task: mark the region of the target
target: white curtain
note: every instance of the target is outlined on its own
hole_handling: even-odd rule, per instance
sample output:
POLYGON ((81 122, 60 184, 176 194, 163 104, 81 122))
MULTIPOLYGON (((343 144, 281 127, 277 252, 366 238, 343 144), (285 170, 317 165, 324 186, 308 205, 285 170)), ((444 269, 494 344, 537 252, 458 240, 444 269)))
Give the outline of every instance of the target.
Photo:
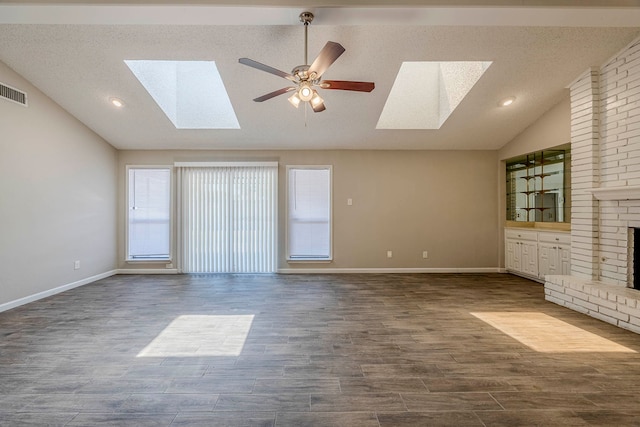
POLYGON ((180 202, 179 206, 180 222, 181 268, 184 273, 264 273, 275 272, 277 267, 277 166, 179 167, 180 202))

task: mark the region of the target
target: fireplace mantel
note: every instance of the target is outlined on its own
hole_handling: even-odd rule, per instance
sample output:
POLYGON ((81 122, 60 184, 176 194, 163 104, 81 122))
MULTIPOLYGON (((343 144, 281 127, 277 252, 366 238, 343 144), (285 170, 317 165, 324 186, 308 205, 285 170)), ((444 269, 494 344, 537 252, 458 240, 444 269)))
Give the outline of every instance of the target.
POLYGON ((640 185, 633 186, 607 187, 597 188, 593 188, 587 191, 591 192, 596 199, 601 200, 640 200, 640 185))

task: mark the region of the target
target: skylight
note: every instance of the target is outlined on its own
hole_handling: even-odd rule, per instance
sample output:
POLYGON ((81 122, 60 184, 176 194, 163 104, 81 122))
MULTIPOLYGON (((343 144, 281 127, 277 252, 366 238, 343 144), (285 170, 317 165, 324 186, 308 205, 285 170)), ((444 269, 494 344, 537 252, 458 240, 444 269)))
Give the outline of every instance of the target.
POLYGON ((377 124, 376 129, 439 129, 491 64, 491 62, 467 61, 456 61, 452 62, 403 62, 377 124))
POLYGON ((150 60, 124 60, 125 63, 177 129, 240 129, 239 124, 228 95, 214 61, 172 61, 150 60))

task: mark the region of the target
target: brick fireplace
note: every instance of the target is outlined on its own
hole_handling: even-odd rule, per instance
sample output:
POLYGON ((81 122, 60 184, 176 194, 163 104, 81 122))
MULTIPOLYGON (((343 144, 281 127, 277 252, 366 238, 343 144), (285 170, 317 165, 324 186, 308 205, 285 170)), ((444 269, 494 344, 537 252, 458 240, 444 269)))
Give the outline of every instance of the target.
POLYGON ((571 99, 572 207, 571 229, 572 247, 570 276, 547 276, 545 290, 547 300, 552 301, 624 328, 640 333, 640 291, 633 289, 633 251, 634 233, 629 229, 640 228, 640 38, 636 40, 600 67, 589 70, 570 85, 571 99))

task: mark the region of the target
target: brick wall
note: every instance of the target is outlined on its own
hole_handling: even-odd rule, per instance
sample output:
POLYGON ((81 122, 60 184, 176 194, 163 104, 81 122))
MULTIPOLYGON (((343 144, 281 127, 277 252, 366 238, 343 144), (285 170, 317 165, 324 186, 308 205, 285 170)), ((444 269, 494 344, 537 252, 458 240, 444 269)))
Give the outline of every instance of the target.
POLYGON ((626 286, 628 281, 628 227, 640 227, 640 200, 598 201, 586 190, 601 187, 640 186, 640 39, 638 39, 600 68, 590 70, 571 85, 571 99, 572 121, 571 127, 572 163, 572 276, 618 285, 626 286))
POLYGON ((617 326, 640 334, 640 295, 638 291, 618 286, 607 285, 597 282, 591 282, 569 276, 546 276, 545 291, 545 300, 555 303, 617 326))
POLYGON ((571 161, 572 176, 571 189, 572 206, 571 227, 572 250, 571 269, 572 275, 587 279, 598 277, 598 226, 599 204, 587 190, 598 186, 599 178, 599 107, 600 103, 599 92, 599 70, 590 70, 578 79, 571 87, 571 161))

